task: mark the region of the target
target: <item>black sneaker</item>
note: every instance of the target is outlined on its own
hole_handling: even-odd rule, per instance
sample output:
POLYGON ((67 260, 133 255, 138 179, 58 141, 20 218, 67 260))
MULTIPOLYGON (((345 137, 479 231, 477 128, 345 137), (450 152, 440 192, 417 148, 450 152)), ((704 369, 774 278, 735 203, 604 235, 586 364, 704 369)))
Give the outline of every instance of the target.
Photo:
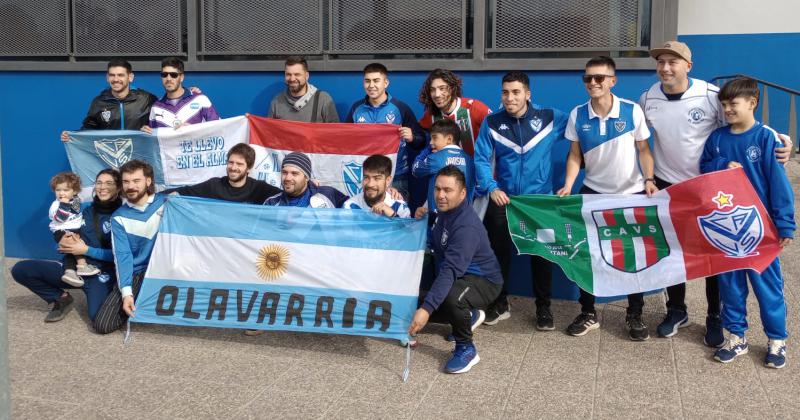
POLYGON ((50 311, 47 315, 44 321, 47 322, 57 322, 63 320, 68 313, 73 309, 74 304, 74 300, 68 292, 65 297, 64 295, 54 302, 52 307, 50 311))
POLYGON ((570 335, 575 336, 582 336, 592 330, 599 328, 600 326, 595 312, 581 312, 567 328, 566 332, 570 335))
POLYGON ((485 318, 483 324, 491 326, 495 325, 501 321, 509 319, 511 317, 510 310, 510 304, 506 302, 505 304, 493 305, 485 311, 485 318))
POLYGON ((719 348, 723 346, 724 342, 724 338, 721 319, 719 315, 709 315, 706 319, 706 332, 704 338, 704 344, 710 347, 719 348))
POLYGON ((537 307, 536 314, 536 329, 542 331, 551 331, 555 329, 553 320, 553 316, 551 311, 549 307, 544 306, 542 307, 537 307))
POLYGON ((645 341, 649 339, 649 333, 647 327, 642 320, 641 314, 628 314, 626 317, 626 322, 629 332, 629 336, 631 340, 636 341, 645 341))

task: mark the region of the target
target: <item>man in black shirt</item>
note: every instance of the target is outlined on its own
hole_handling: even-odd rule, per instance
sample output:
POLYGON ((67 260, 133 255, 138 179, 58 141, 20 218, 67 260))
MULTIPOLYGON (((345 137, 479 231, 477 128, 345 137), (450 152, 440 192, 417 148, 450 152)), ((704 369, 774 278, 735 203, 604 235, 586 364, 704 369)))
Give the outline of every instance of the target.
POLYGON ((261 204, 269 197, 282 192, 279 188, 262 181, 249 177, 249 173, 255 162, 255 152, 252 147, 244 143, 239 143, 230 149, 227 156, 226 177, 213 178, 198 184, 169 189, 164 193, 176 193, 182 195, 216 199, 237 202, 255 204, 261 204))

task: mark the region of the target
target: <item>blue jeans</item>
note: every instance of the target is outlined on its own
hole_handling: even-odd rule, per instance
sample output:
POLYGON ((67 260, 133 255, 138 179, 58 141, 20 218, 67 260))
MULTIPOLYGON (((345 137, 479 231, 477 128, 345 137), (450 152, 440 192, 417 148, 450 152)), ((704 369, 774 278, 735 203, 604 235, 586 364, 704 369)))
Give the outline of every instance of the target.
MULTIPOLYGON (((55 302, 63 293, 67 289, 77 288, 65 283, 61 279, 63 272, 62 265, 58 262, 43 260, 25 260, 17 263, 11 270, 11 274, 15 281, 24 286, 48 303, 55 302)), ((115 273, 108 273, 111 277, 106 283, 100 282, 97 275, 83 277, 85 282, 82 289, 86 296, 89 318, 93 320, 107 296, 116 284, 115 273)))

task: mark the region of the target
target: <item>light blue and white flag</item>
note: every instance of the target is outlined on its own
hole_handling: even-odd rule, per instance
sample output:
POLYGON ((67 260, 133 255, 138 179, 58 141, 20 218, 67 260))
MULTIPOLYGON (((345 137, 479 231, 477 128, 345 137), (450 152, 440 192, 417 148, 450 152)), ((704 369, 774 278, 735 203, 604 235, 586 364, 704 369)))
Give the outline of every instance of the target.
POLYGON ((156 137, 140 131, 126 130, 93 130, 85 131, 69 132, 70 141, 64 143, 72 171, 80 176, 82 187, 82 198, 87 199, 91 197, 91 193, 97 173, 103 169, 110 168, 118 169, 126 162, 136 159, 147 162, 153 166, 156 186, 164 186, 164 178, 158 141, 156 137))
POLYGON ((285 330, 371 336, 408 340, 407 331, 416 308, 426 235, 426 222, 422 220, 387 218, 362 211, 249 205, 186 197, 169 197, 157 239, 136 305, 134 322, 272 330, 285 330))

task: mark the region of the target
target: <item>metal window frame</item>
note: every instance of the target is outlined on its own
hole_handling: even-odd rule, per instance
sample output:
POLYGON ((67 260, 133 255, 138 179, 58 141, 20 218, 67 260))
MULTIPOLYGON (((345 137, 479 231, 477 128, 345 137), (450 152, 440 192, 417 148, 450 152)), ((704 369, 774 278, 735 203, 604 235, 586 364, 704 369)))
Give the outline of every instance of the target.
MULTIPOLYGON (((77 32, 72 29, 76 27, 76 8, 77 6, 75 1, 70 1, 70 8, 69 16, 70 18, 68 31, 71 35, 72 47, 69 54, 70 57, 106 57, 113 56, 115 53, 108 52, 86 53, 76 51, 78 45, 77 32)), ((124 57, 163 57, 168 55, 185 57, 187 52, 183 51, 182 38, 182 29, 184 22, 184 17, 182 13, 178 12, 177 21, 179 32, 175 51, 164 53, 125 53, 124 57)), ((177 9, 181 10, 181 0, 173 0, 177 9)), ((187 5, 193 1, 187 0, 187 5)), ((190 25, 187 24, 187 30, 190 25)), ((104 69, 106 66, 100 66, 104 69)))
MULTIPOLYGON (((72 26, 71 15, 72 13, 71 0, 60 0, 64 4, 65 18, 65 29, 63 34, 64 38, 64 48, 63 52, 37 53, 16 53, 6 55, 9 57, 68 57, 71 53, 71 39, 72 26)), ((2 71, 2 61, 0 61, 0 71, 2 71)), ((0 57, 4 57, 1 53, 0 57)))
POLYGON ((198 25, 187 25, 187 31, 192 31, 196 33, 196 39, 200 41, 197 45, 196 56, 227 56, 242 55, 265 56, 273 56, 278 55, 282 56, 295 55, 320 55, 324 53, 324 24, 323 20, 324 6, 324 0, 317 0, 319 20, 318 31, 318 49, 314 50, 298 50, 282 51, 260 50, 220 51, 204 49, 205 43, 205 14, 202 9, 202 4, 207 0, 187 0, 187 8, 193 8, 195 18, 188 22, 199 22, 198 25))
MULTIPOLYGON (((472 0, 473 15, 471 56, 460 58, 377 59, 384 63, 393 71, 427 71, 441 67, 457 71, 552 70, 582 70, 588 57, 568 58, 488 58, 486 48, 488 0, 472 0)), ((198 0, 187 0, 186 26, 187 32, 187 49, 185 53, 187 71, 283 71, 283 59, 222 60, 200 54, 198 0)), ((64 61, 5 60, 0 55, 0 71, 105 71, 107 61, 77 60, 73 54, 67 54, 64 61)), ((652 0, 650 15, 650 44, 654 46, 677 37, 678 0, 652 0)), ((374 62, 376 58, 356 58, 338 57, 329 50, 307 57, 311 71, 361 71, 365 65, 374 62)), ((650 70, 654 68, 652 59, 648 57, 614 57, 619 70, 650 70)), ((160 60, 138 60, 133 63, 137 71, 160 71, 160 60)), ((561 49, 553 52, 568 52, 561 49)), ((382 50, 381 54, 391 54, 382 50)), ((432 52, 436 54, 447 54, 440 52, 432 52)), ((280 53, 282 57, 290 54, 280 53)), ((16 57, 11 54, 4 57, 16 57)))

